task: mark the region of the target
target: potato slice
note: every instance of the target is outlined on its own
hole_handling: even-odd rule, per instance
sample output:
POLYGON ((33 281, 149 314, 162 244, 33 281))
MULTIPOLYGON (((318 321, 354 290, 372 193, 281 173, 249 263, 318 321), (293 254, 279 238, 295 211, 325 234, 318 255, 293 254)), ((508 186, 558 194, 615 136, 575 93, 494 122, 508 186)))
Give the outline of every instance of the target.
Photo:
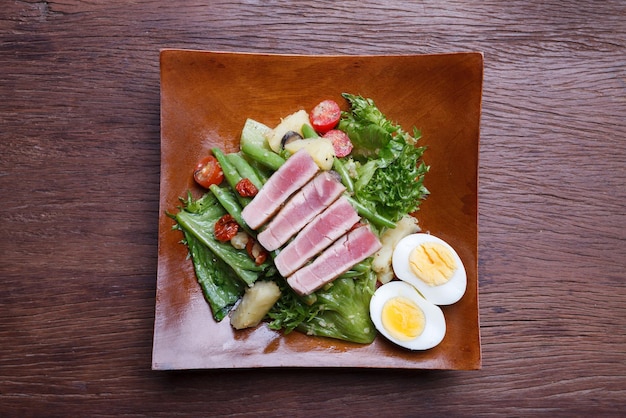
POLYGON ((257 326, 267 313, 280 297, 281 293, 277 283, 270 281, 257 281, 251 287, 247 288, 245 293, 238 306, 232 312, 230 320, 231 325, 236 329, 242 329, 257 326))
POLYGON ((310 138, 292 141, 285 145, 285 150, 292 154, 303 148, 309 153, 321 170, 330 170, 333 165, 335 153, 332 143, 329 139, 321 137, 316 138, 310 138))
POLYGON ((289 131, 297 132, 298 134, 302 135, 302 126, 306 124, 310 125, 309 114, 304 110, 300 110, 287 116, 272 130, 266 133, 266 138, 271 149, 275 152, 281 152, 281 141, 284 135, 289 131))
POLYGON ((420 227, 418 226, 417 219, 409 215, 406 215, 398 221, 395 228, 388 229, 382 234, 381 239, 382 248, 373 257, 372 268, 377 274, 378 281, 384 284, 392 280, 394 276, 392 268, 392 257, 394 249, 399 241, 406 236, 414 233, 420 231, 420 227))

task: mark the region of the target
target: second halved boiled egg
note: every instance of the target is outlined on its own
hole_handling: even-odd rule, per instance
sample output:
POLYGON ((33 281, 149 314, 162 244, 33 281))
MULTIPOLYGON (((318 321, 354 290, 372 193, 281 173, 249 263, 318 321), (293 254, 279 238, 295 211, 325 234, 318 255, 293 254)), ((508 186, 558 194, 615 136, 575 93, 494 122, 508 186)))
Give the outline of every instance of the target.
POLYGON ((399 241, 394 250, 392 264, 395 275, 401 280, 413 285, 425 299, 436 305, 449 305, 459 301, 465 292, 467 284, 467 276, 463 263, 454 249, 444 241, 432 235, 423 233, 409 235, 399 241))
POLYGON ((391 341, 403 347, 413 350, 425 350, 436 346, 443 340, 446 330, 446 323, 442 310, 437 306, 425 300, 412 285, 401 281, 393 281, 379 287, 370 300, 370 312, 371 318, 378 331, 391 341))

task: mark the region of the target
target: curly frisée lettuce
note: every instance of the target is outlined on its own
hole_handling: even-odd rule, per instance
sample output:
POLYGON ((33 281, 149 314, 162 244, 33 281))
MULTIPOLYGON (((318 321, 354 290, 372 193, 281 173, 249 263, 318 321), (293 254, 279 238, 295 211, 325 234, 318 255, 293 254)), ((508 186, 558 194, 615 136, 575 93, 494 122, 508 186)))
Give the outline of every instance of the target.
POLYGON ((421 133, 415 128, 412 135, 387 119, 371 99, 345 93, 342 95, 350 103, 351 111, 343 112, 339 128, 347 133, 354 146, 352 158, 357 164, 354 186, 354 193, 359 202, 394 222, 398 221, 401 217, 418 209, 420 203, 429 193, 423 183, 423 179, 429 168, 421 159, 425 149, 416 145, 421 133))
MULTIPOLYGON (((372 168, 373 172, 367 184, 357 181, 355 185, 355 193, 359 200, 375 207, 379 214, 396 222, 406 214, 411 213, 417 210, 422 199, 428 194, 428 190, 423 186, 423 176, 429 170, 424 161, 420 162, 421 153, 415 146, 404 146, 396 159, 384 168, 380 166, 372 168)), ((369 177, 369 173, 362 176, 369 177)))

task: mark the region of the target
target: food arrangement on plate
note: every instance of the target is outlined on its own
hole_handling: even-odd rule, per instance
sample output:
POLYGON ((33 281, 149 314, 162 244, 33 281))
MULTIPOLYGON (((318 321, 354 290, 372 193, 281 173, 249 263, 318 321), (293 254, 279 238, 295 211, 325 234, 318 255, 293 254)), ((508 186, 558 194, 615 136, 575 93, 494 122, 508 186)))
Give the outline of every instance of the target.
POLYGON ((215 146, 195 167, 190 161, 190 174, 207 192, 198 198, 187 195, 178 211, 169 213, 187 246, 197 279, 216 321, 228 319, 235 330, 263 326, 286 333, 297 331, 313 336, 333 338, 363 344, 372 343, 378 333, 400 346, 413 350, 429 349, 441 343, 446 331, 445 317, 438 305, 452 305, 464 296, 467 280, 463 263, 453 248, 441 239, 421 232, 415 215, 421 202, 429 193, 422 183, 429 169, 422 158, 426 149, 417 144, 421 133, 415 129, 410 133, 391 121, 370 98, 344 93, 349 110, 343 112, 337 101, 325 99, 312 109, 294 109, 273 128, 249 118, 242 128, 239 151, 227 153, 215 146))

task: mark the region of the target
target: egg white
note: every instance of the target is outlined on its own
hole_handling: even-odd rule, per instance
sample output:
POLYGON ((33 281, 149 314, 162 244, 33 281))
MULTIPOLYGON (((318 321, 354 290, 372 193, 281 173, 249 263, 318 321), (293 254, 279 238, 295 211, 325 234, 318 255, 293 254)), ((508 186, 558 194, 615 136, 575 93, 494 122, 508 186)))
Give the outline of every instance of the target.
POLYGON ((379 287, 375 292, 370 301, 370 313, 372 321, 380 333, 386 338, 396 344, 411 350, 424 350, 429 349, 439 344, 444 338, 446 331, 446 324, 443 312, 439 307, 427 301, 418 293, 414 287, 407 283, 400 281, 393 281, 379 287), (406 341, 399 340, 393 337, 385 328, 382 322, 382 310, 385 303, 390 299, 396 297, 404 297, 413 301, 423 311, 425 318, 425 326, 423 331, 420 335, 413 339, 406 341))
POLYGON ((440 238, 424 233, 410 234, 399 241, 394 250, 392 258, 392 264, 395 275, 401 280, 413 285, 421 294, 428 301, 436 305, 448 305, 453 304, 462 298, 466 290, 467 282, 467 275, 462 261, 455 250, 447 243, 440 238), (450 252, 457 265, 457 269, 452 277, 446 283, 436 286, 431 286, 423 281, 414 274, 409 265, 409 257, 414 248, 422 244, 429 242, 438 243, 446 247, 450 252))

